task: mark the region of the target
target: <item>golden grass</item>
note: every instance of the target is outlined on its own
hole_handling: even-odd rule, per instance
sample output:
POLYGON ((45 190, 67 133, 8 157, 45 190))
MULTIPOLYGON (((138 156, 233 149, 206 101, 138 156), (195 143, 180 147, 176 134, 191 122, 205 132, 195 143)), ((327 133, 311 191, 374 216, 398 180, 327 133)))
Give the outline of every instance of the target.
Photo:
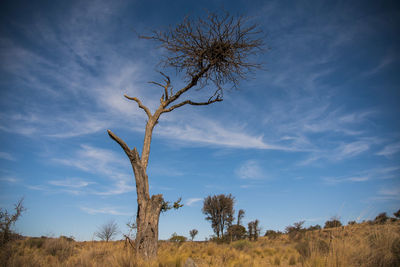
POLYGON ((236 241, 229 244, 218 244, 211 242, 186 242, 181 245, 164 241, 159 242, 158 260, 153 262, 141 262, 136 259, 131 248, 125 246, 123 241, 107 242, 78 242, 70 241, 65 238, 29 238, 9 243, 0 253, 0 266, 123 266, 173 267, 183 266, 189 257, 195 262, 198 267, 209 266, 253 267, 264 266, 384 266, 400 266, 400 222, 395 222, 382 225, 359 224, 343 227, 306 232, 302 239, 295 242, 290 240, 286 234, 272 240, 264 237, 255 242, 244 240, 236 241))

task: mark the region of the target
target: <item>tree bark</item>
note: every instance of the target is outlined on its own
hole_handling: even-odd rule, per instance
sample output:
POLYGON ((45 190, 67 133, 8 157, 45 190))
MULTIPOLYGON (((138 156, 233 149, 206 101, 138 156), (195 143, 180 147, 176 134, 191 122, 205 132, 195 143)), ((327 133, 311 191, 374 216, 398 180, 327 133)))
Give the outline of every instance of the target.
POLYGON ((150 200, 141 201, 140 202, 138 198, 138 209, 136 223, 137 221, 136 248, 136 253, 143 258, 148 259, 154 259, 157 257, 158 241, 158 231, 159 217, 161 209, 163 203, 163 199, 162 195, 153 195, 150 200))

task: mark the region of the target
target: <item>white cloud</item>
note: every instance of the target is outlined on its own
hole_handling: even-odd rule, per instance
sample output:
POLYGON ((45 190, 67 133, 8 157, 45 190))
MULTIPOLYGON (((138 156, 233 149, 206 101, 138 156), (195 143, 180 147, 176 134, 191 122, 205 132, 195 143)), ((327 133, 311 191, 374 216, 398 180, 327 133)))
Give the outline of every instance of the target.
POLYGON ((396 142, 398 143, 389 144, 391 145, 386 145, 382 150, 375 154, 388 157, 393 155, 399 152, 400 152, 400 142, 396 142))
POLYGON ((14 177, 9 177, 9 176, 7 177, 1 177, 0 180, 3 181, 10 183, 16 183, 20 181, 21 180, 14 177))
POLYGON ((126 212, 120 211, 118 207, 110 207, 98 208, 94 208, 83 206, 81 206, 80 209, 85 212, 92 215, 101 214, 119 215, 124 216, 128 216, 132 215, 132 212, 126 212))
POLYGON ((192 206, 194 204, 203 200, 202 198, 189 198, 188 200, 187 198, 186 205, 188 206, 192 206))
POLYGON ((16 160, 15 157, 14 157, 9 153, 5 152, 1 152, 0 150, 0 159, 6 159, 4 160, 14 161, 16 160))
MULTIPOLYGON (((108 186, 106 190, 87 190, 86 193, 98 195, 111 195, 127 193, 135 190, 135 186, 131 185, 132 181, 134 181, 133 174, 130 173, 130 168, 128 159, 125 158, 122 152, 120 156, 110 150, 99 148, 87 145, 81 145, 81 148, 73 155, 67 158, 57 158, 53 159, 54 162, 73 167, 89 173, 93 173, 110 179, 113 184, 114 185, 108 186)), ((77 184, 75 180, 76 185, 84 185, 88 182, 80 181, 77 184)), ((71 184, 75 184, 72 181, 71 184)))
POLYGON ((245 162, 236 170, 236 174, 239 178, 244 179, 261 179, 266 177, 264 171, 256 160, 249 160, 245 162))
POLYGON ((225 123, 218 122, 214 120, 196 115, 193 116, 188 116, 187 121, 184 123, 175 120, 165 125, 160 125, 160 129, 156 129, 156 134, 166 138, 198 144, 209 145, 220 147, 238 148, 245 149, 262 149, 285 150, 290 150, 292 148, 265 143, 262 135, 252 135, 248 133, 241 127, 231 127, 225 123))
POLYGON ((56 180, 52 180, 48 182, 50 184, 55 186, 71 188, 79 188, 86 187, 91 184, 94 184, 94 182, 85 181, 80 179, 74 178, 70 178, 72 179, 56 180))

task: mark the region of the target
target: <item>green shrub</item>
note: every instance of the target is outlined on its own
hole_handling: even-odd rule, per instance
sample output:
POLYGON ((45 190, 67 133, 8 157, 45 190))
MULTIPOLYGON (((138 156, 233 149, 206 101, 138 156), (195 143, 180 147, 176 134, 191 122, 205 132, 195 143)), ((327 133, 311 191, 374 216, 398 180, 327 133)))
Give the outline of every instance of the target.
POLYGON ((30 248, 41 248, 45 242, 47 240, 43 238, 33 237, 28 239, 24 241, 25 245, 29 247, 30 248))
POLYGON ((186 237, 178 235, 175 233, 173 233, 170 239, 169 240, 169 241, 174 242, 180 244, 184 243, 187 239, 186 237))
POLYGON ((332 217, 334 218, 330 218, 332 219, 327 221, 326 220, 324 228, 333 228, 342 226, 342 224, 338 218, 332 217))
POLYGON ((387 222, 389 218, 388 217, 386 213, 387 212, 383 212, 381 213, 377 216, 376 217, 374 220, 374 223, 377 224, 383 224, 387 222))
POLYGON ((267 230, 264 236, 269 238, 270 239, 275 239, 281 235, 282 233, 278 231, 271 230, 267 230))

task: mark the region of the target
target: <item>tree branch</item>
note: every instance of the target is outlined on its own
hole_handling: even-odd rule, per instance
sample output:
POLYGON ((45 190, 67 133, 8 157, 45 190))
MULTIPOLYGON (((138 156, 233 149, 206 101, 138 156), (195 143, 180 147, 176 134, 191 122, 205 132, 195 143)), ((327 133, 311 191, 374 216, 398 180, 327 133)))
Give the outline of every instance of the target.
POLYGON ((136 102, 137 102, 138 106, 144 110, 149 118, 152 116, 150 111, 147 107, 142 104, 142 103, 138 98, 134 97, 130 97, 125 94, 124 93, 124 97, 130 100, 132 100, 136 102))
POLYGON ((194 102, 190 100, 186 100, 167 109, 165 109, 162 111, 163 113, 170 112, 175 109, 185 105, 188 104, 197 106, 204 105, 208 105, 216 102, 220 102, 224 100, 220 98, 219 99, 219 95, 218 97, 212 100, 210 100, 206 102, 194 102))
POLYGON ((200 70, 197 74, 193 76, 190 83, 186 86, 177 92, 173 95, 167 100, 165 102, 164 107, 166 107, 173 102, 179 98, 180 96, 181 95, 190 89, 197 84, 198 80, 210 69, 211 65, 208 65, 208 66, 200 70))
POLYGON ((132 159, 133 157, 132 152, 129 148, 127 144, 120 138, 114 134, 111 130, 107 130, 108 133, 111 138, 119 144, 129 158, 132 159))

